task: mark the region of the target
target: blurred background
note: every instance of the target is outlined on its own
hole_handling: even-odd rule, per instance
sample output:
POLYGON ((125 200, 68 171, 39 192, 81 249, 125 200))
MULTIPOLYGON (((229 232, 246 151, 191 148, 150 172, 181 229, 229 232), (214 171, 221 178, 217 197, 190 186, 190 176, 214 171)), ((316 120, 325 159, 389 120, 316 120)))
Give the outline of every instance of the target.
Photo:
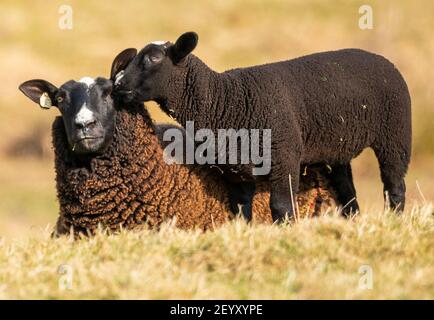
MULTIPOLYGON (((34 230, 54 224, 57 214, 57 207, 50 133, 52 123, 58 110, 43 110, 22 95, 17 88, 19 84, 29 79, 42 78, 59 85, 70 79, 78 79, 84 76, 108 76, 111 63, 116 54, 128 47, 141 47, 153 40, 175 40, 184 31, 196 31, 201 39, 194 53, 216 70, 221 71, 232 68, 283 60, 315 52, 351 47, 361 48, 384 55, 398 67, 409 85, 413 108, 414 147, 411 166, 407 178, 408 206, 434 200, 434 36, 434 0, 402 1, 385 0, 377 1, 270 0, 262 1, 255 0, 147 1, 29 1, 2 0, 0 6, 0 75, 2 79, 0 90, 0 237, 7 239, 25 237, 34 230), (366 4, 373 8, 373 29, 359 29, 359 7, 366 4), (61 5, 69 5, 72 10, 72 29, 60 29, 59 22, 65 15, 61 5)), ((382 187, 377 164, 372 152, 367 150, 354 163, 355 182, 362 210, 383 208, 382 187)), ((148 105, 157 121, 164 121, 164 117, 154 104, 148 105)))

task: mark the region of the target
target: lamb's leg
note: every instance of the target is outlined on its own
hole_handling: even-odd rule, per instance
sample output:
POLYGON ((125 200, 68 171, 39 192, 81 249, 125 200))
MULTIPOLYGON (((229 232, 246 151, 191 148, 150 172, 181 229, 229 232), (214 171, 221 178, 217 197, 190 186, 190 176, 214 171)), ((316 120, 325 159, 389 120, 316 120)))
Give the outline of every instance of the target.
POLYGON ((405 204, 405 197, 406 187, 404 179, 404 174, 396 170, 396 168, 392 168, 387 166, 381 166, 381 175, 384 186, 384 192, 385 200, 389 201, 391 209, 393 210, 397 209, 398 212, 403 211, 405 204))
POLYGON ((276 118, 272 119, 275 125, 272 130, 271 149, 271 167, 270 180, 271 184, 270 197, 270 207, 272 214, 273 221, 281 223, 286 218, 292 219, 294 215, 296 203, 296 196, 299 188, 300 168, 302 149, 302 142, 301 133, 296 122, 290 121, 291 117, 280 117, 276 112, 276 118))
POLYGON ((342 214, 347 217, 358 212, 359 208, 356 198, 356 192, 354 187, 352 174, 350 162, 346 164, 337 164, 332 166, 329 175, 330 182, 332 186, 336 192, 337 200, 342 206, 342 214))
POLYGON ((348 182, 349 182, 353 193, 356 198, 356 191, 354 183, 354 179, 353 178, 351 165, 349 162, 346 168, 347 168, 347 172, 348 182))
POLYGON ((239 183, 228 183, 229 196, 230 204, 231 211, 236 215, 240 213, 240 205, 242 206, 241 210, 244 217, 249 223, 252 219, 252 202, 255 191, 255 182, 241 182, 239 183))
POLYGON ((300 160, 295 160, 286 158, 284 161, 280 160, 275 156, 275 160, 272 164, 271 171, 271 182, 270 205, 273 221, 281 223, 286 218, 292 218, 294 214, 296 199, 296 195, 298 191, 299 184, 300 160))
POLYGON ((381 131, 371 147, 374 151, 379 163, 385 199, 389 202, 391 209, 399 211, 403 211, 405 204, 405 194, 406 188, 404 178, 406 174, 410 160, 411 154, 411 139, 412 135, 411 122, 411 102, 406 85, 402 82, 402 88, 396 91, 388 97, 387 104, 384 109, 383 121, 381 131))
POLYGON ((380 165, 381 178, 384 186, 384 193, 385 201, 389 201, 390 206, 392 210, 403 211, 405 204, 405 196, 406 188, 404 178, 407 171, 409 160, 409 151, 394 152, 391 150, 383 149, 382 151, 374 149, 375 152, 380 165))

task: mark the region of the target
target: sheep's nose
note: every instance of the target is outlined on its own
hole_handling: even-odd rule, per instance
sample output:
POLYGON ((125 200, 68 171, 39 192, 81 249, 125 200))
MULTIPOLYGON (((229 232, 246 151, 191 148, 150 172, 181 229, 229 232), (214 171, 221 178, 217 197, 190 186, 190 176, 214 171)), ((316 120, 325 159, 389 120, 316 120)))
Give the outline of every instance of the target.
POLYGON ((81 107, 80 111, 76 114, 74 121, 76 128, 81 129, 88 129, 92 127, 96 122, 96 118, 94 112, 88 108, 86 104, 81 107))
POLYGON ((84 130, 91 129, 96 123, 96 119, 94 118, 90 118, 92 119, 75 119, 75 124, 76 128, 81 129, 86 129, 84 130))

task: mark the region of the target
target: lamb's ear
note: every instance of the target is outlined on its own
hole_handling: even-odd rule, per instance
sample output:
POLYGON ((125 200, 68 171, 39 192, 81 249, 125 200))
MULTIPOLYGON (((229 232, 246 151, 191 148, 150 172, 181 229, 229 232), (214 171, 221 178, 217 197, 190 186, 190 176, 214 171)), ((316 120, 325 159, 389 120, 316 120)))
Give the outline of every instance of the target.
POLYGON ((198 41, 198 35, 194 32, 186 32, 179 37, 175 43, 172 48, 172 51, 174 63, 177 63, 181 61, 189 54, 194 50, 197 45, 198 41))
POLYGON ((19 90, 30 99, 34 102, 38 104, 43 108, 47 109, 52 106, 56 106, 55 96, 58 90, 58 88, 49 82, 44 80, 38 79, 30 80, 23 83, 19 86, 19 90))
POLYGON ((122 52, 117 55, 112 64, 110 78, 111 80, 115 80, 116 76, 120 71, 124 70, 137 54, 137 49, 133 48, 129 48, 122 51, 122 52))

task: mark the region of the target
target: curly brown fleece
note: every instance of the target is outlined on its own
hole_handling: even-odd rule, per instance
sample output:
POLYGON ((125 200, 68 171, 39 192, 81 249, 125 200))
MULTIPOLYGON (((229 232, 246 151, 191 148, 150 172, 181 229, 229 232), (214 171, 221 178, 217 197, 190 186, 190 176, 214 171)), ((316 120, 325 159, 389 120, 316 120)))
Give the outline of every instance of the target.
MULTIPOLYGON (((55 162, 57 190, 60 207, 60 216, 57 223, 55 233, 59 235, 71 232, 71 226, 75 234, 84 233, 93 234, 99 225, 112 231, 118 230, 121 226, 127 230, 146 225, 154 229, 166 221, 176 217, 176 226, 185 229, 197 228, 207 230, 219 225, 231 218, 228 202, 228 195, 222 179, 218 172, 198 166, 189 166, 177 164, 168 165, 163 159, 163 150, 156 135, 150 117, 142 106, 134 109, 119 110, 116 117, 116 129, 112 143, 104 154, 85 160, 80 160, 71 153, 68 147, 63 121, 59 116, 53 123, 53 141, 55 152, 55 162)), ((326 169, 320 167, 307 170, 307 175, 301 177, 302 189, 298 197, 301 215, 318 215, 323 205, 333 205, 334 193, 330 190, 326 179, 322 179, 326 169)), ((254 219, 258 222, 271 222, 268 186, 264 184, 259 186, 254 202, 254 219)))

